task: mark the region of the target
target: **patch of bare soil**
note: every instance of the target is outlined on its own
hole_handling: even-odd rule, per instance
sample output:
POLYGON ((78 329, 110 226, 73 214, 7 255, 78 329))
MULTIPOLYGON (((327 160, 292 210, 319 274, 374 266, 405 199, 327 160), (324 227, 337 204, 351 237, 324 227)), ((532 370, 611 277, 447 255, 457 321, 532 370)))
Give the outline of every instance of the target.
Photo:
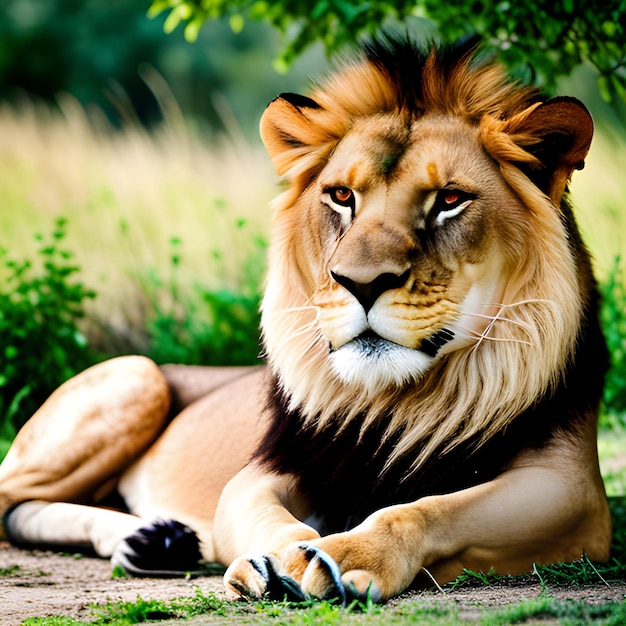
POLYGON ((112 578, 109 560, 82 556, 64 556, 53 552, 37 550, 30 551, 17 549, 7 543, 0 542, 0 601, 0 625, 5 626, 16 626, 29 617, 68 616, 87 620, 91 615, 90 605, 105 604, 110 601, 135 601, 139 595, 143 599, 166 600, 193 594, 198 587, 204 592, 212 591, 221 592, 223 588, 221 577, 207 577, 190 580, 180 579, 164 579, 112 578))
MULTIPOLYGON (((203 577, 190 580, 178 579, 144 579, 132 578, 112 579, 108 560, 86 557, 64 556, 52 552, 36 550, 30 551, 17 549, 6 543, 0 543, 0 625, 5 626, 19 626, 27 617, 67 616, 87 620, 92 616, 90 605, 121 601, 135 601, 139 596, 145 600, 164 600, 194 595, 198 588, 204 593, 210 592, 224 593, 221 577, 203 577)), ((541 596, 540 583, 530 579, 526 582, 462 588, 443 593, 435 590, 410 592, 395 600, 393 604, 416 600, 455 605, 460 609, 459 617, 471 619, 482 608, 505 606, 541 596)), ((548 592, 557 599, 570 599, 591 604, 600 604, 608 601, 623 602, 626 597, 626 581, 605 585, 553 587, 548 592)))

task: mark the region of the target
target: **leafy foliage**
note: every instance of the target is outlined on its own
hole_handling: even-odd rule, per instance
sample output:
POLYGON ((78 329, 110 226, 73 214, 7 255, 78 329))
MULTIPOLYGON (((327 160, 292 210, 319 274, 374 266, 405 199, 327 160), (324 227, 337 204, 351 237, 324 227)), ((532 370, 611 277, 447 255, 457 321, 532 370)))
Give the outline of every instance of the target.
MULTIPOLYGON (((191 365, 249 365, 258 361, 259 349, 259 315, 260 297, 259 292, 260 270, 264 265, 252 251, 245 273, 245 283, 235 291, 226 289, 212 290, 196 282, 194 292, 183 294, 178 287, 178 271, 181 261, 181 240, 174 238, 171 242, 171 273, 168 280, 163 280, 153 272, 144 288, 151 299, 153 315, 146 321, 149 340, 147 354, 158 363, 183 363, 191 365)), ((265 244, 259 241, 257 245, 259 255, 263 253, 265 244)))
POLYGON ((366 2, 351 0, 282 0, 270 3, 262 0, 154 0, 148 14, 153 16, 165 11, 170 11, 164 26, 168 33, 184 22, 186 39, 194 40, 205 21, 226 15, 230 17, 232 27, 236 30, 243 27, 244 17, 271 22, 290 37, 282 57, 283 63, 288 64, 308 46, 317 41, 322 41, 328 52, 335 52, 348 43, 354 43, 364 34, 377 32, 382 25, 403 22, 436 31, 447 41, 475 32, 501 51, 504 62, 513 68, 526 68, 528 74, 550 90, 559 76, 568 75, 574 67, 584 61, 591 62, 600 72, 599 87, 605 98, 610 99, 616 95, 626 100, 626 53, 623 43, 626 32, 626 0, 592 0, 581 5, 573 0, 514 2, 510 0, 467 0, 452 3, 435 0, 381 0, 366 2))
POLYGON ((93 362, 93 357, 88 348, 86 339, 78 329, 77 322, 83 315, 83 301, 96 295, 73 278, 78 268, 71 263, 73 255, 60 247, 67 231, 65 219, 58 219, 49 241, 40 235, 35 236, 40 245, 38 252, 39 270, 29 261, 17 261, 9 257, 7 249, 0 249, 0 274, 6 274, 0 293, 0 427, 0 440, 9 441, 13 433, 51 392, 63 382, 93 362))
POLYGON ((621 423, 622 426, 626 426, 626 281, 621 262, 621 258, 617 256, 614 267, 607 279, 601 286, 603 301, 601 316, 603 328, 611 357, 611 366, 607 375, 605 386, 604 399, 606 414, 603 418, 610 425, 615 422, 621 423))

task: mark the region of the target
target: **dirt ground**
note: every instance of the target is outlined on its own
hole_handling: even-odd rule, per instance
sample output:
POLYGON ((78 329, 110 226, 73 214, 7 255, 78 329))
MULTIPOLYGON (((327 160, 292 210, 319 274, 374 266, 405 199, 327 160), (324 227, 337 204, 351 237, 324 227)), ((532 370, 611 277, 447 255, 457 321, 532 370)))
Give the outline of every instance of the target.
MULTIPOLYGON (((103 604, 109 601, 135 601, 139 596, 145 600, 170 599, 183 596, 192 596, 198 588, 203 592, 223 593, 221 577, 206 577, 189 580, 179 579, 112 579, 109 561, 95 558, 56 554, 51 552, 20 550, 0 541, 0 625, 5 626, 18 626, 27 617, 68 616, 87 620, 91 614, 90 605, 103 604)), ((469 618, 481 608, 514 604, 526 599, 539 597, 542 589, 538 581, 530 580, 523 583, 489 586, 468 587, 442 593, 438 590, 411 592, 398 601, 421 599, 455 604, 460 609, 460 616, 469 618)), ((602 603, 608 601, 624 602, 626 595, 626 581, 604 585, 577 587, 550 588, 549 593, 557 598, 568 598, 589 603, 602 603)), ((201 624, 207 621, 197 618, 188 623, 201 624)))

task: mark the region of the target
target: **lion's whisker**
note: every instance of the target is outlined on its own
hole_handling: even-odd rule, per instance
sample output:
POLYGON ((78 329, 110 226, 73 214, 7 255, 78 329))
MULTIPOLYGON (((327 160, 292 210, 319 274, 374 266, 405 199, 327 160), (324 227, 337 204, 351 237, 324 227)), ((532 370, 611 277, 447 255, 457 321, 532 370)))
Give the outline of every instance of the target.
POLYGON ((557 307, 557 305, 554 301, 547 299, 531 298, 529 299, 521 300, 510 303, 502 303, 498 302, 490 303, 480 303, 470 304, 467 306, 472 306, 480 309, 489 308, 507 309, 534 304, 540 304, 547 305, 551 307, 557 307))
POLYGON ((497 337, 489 336, 483 333, 478 333, 471 331, 467 334, 476 337, 480 340, 473 346, 474 349, 478 347, 482 341, 486 341, 506 343, 514 343, 522 345, 532 346, 534 344, 532 342, 521 339, 510 338, 502 337, 497 337))
POLYGON ((494 322, 499 321, 506 322, 519 327, 523 328, 527 328, 527 324, 521 321, 497 315, 491 315, 480 313, 465 312, 465 314, 477 318, 491 320, 491 324, 488 326, 492 327, 494 322))
MULTIPOLYGON (((311 349, 321 340, 323 340, 322 334, 317 330, 312 336, 309 342, 302 347, 301 348, 302 352, 305 353, 311 349)), ((285 338, 285 342, 298 337, 296 334, 292 335, 292 336, 285 338)), ((297 334, 302 334, 301 332, 297 334)))
POLYGON ((500 307, 494 317, 493 315, 484 331, 480 334, 479 338, 476 344, 476 348, 482 344, 486 337, 489 337, 489 334, 493 328, 496 322, 499 319, 503 309, 500 307))
POLYGON ((278 349, 282 349, 286 345, 295 339, 310 332, 313 328, 315 331, 312 338, 310 344, 307 345, 306 349, 308 349, 314 345, 319 339, 321 335, 319 331, 316 327, 317 319, 304 325, 299 327, 291 333, 285 336, 278 346, 278 349))
POLYGON ((297 313, 310 310, 319 311, 319 307, 316 305, 304 305, 302 306, 290 307, 277 310, 276 313, 281 314, 286 314, 297 313))
POLYGON ((535 304, 546 305, 551 307, 556 306, 553 301, 545 299, 527 299, 507 304, 500 303, 471 305, 480 309, 480 312, 464 311, 465 314, 475 318, 489 320, 485 329, 480 333, 472 331, 468 331, 468 336, 477 337, 478 340, 474 346, 474 349, 480 346, 483 340, 517 343, 524 345, 533 345, 533 343, 519 338, 495 337, 491 336, 490 334, 497 322, 504 322, 509 325, 514 326, 525 332, 531 338, 533 334, 531 325, 524 321, 508 317, 501 314, 507 309, 512 309, 535 304), (481 312, 489 308, 497 308, 495 315, 491 315, 481 312))

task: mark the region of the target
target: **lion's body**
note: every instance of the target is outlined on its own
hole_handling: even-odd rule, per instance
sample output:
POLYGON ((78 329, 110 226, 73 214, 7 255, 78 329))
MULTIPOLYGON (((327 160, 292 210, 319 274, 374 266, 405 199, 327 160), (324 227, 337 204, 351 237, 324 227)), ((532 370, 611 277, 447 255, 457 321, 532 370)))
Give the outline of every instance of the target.
POLYGON ((271 103, 262 120, 262 136, 277 170, 291 186, 276 202, 262 327, 269 369, 158 368, 143 358, 126 358, 96 367, 56 393, 73 406, 69 409, 53 397, 22 431, 0 471, 0 504, 17 505, 6 518, 10 538, 29 543, 87 542, 133 571, 169 572, 177 566, 154 557, 154 542, 138 529, 155 518, 177 520, 197 533, 203 558, 227 564, 226 585, 247 598, 293 589, 280 576, 293 577, 304 592, 322 596, 353 591, 384 599, 402 591, 425 567, 442 582, 459 574, 464 567, 514 573, 526 571, 536 562, 608 557, 610 523, 596 453, 597 414, 607 357, 597 318, 597 295, 588 255, 563 195, 572 170, 582 166, 594 127, 581 103, 565 98, 543 102, 534 90, 510 84, 496 65, 475 63, 470 50, 457 49, 424 54, 405 43, 371 44, 362 63, 346 67, 309 98, 286 93, 271 103), (69 435, 53 471, 30 447, 43 445, 66 409, 80 427, 69 435), (67 503, 97 500, 116 487, 133 515, 118 513, 99 524, 103 509, 67 503), (60 524, 78 511, 91 519, 81 524, 60 524), (168 412, 176 416, 164 430, 168 412))

